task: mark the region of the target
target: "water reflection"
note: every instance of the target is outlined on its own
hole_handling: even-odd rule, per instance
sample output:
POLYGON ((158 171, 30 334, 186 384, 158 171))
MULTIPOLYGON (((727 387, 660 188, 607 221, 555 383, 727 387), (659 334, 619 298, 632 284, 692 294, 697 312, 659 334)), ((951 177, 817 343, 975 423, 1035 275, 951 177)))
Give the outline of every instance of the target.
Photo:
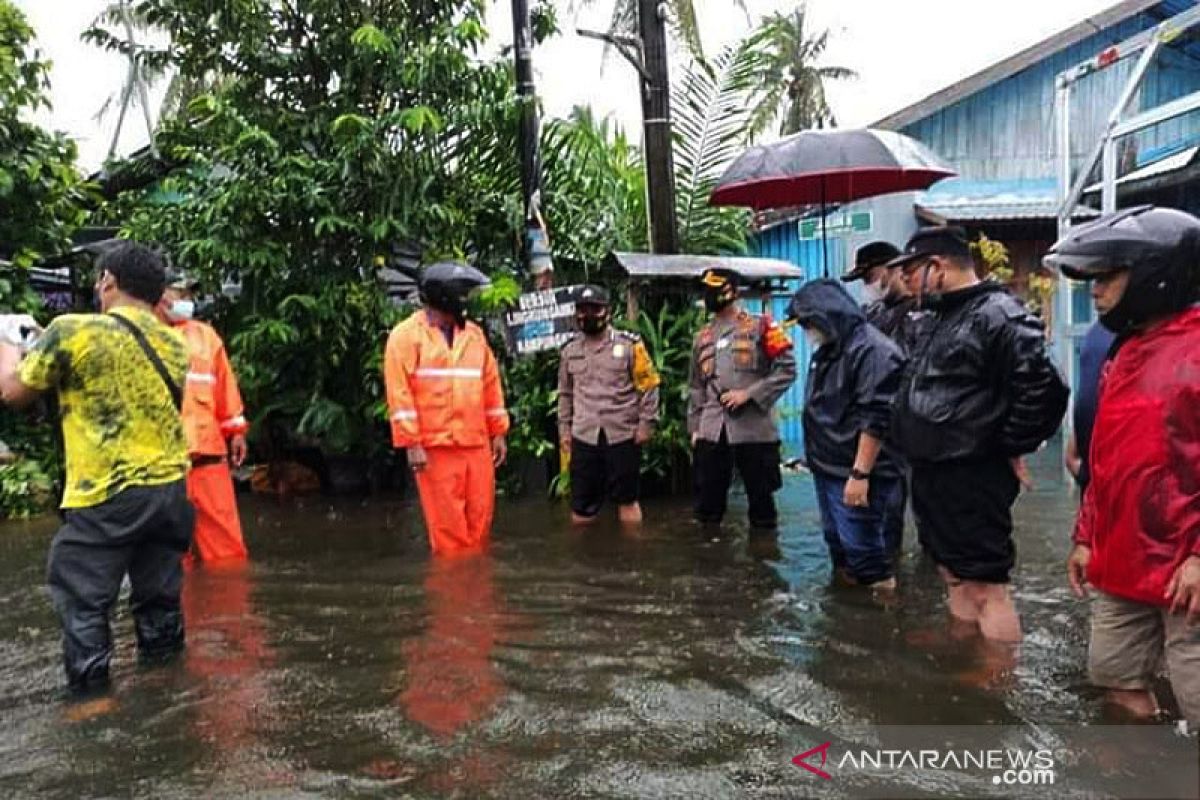
MULTIPOLYGON (((283 506, 244 498, 248 540, 258 561, 243 571, 189 572, 185 593, 190 642, 185 659, 166 669, 138 670, 127 611, 119 616, 112 710, 75 724, 63 720, 58 629, 42 591, 47 532, 9 528, 0 537, 0 718, 0 797, 156 796, 654 797, 802 796, 819 791, 790 760, 795 754, 869 724, 1006 723, 1028 728, 1100 720, 1099 697, 1086 689, 1086 607, 1072 599, 1061 578, 1075 500, 1047 479, 1018 506, 1016 592, 1028 633, 1018 664, 986 651, 977 634, 962 638, 947 618, 941 582, 910 541, 896 604, 883 609, 862 592, 834 588, 810 483, 790 475, 780 496, 780 536, 752 538, 740 523, 709 530, 692 524, 687 500, 649 502, 641 531, 624 530, 609 518, 586 530, 571 529, 566 508, 537 498, 502 503, 491 552, 457 560, 430 560, 418 509, 404 501, 283 506)), ((912 796, 978 796, 975 785, 951 777, 912 796)))
POLYGON ((271 709, 271 688, 267 671, 273 665, 274 656, 268 644, 266 622, 255 610, 253 598, 253 566, 247 563, 190 568, 185 578, 182 601, 188 633, 184 670, 196 683, 195 690, 200 697, 192 724, 195 737, 209 748, 214 761, 220 765, 237 759, 255 746, 258 728, 271 709))
POLYGON ((406 685, 399 698, 407 716, 441 739, 447 739, 466 726, 485 718, 503 694, 504 686, 492 662, 492 651, 496 644, 498 611, 492 555, 482 553, 458 558, 434 558, 429 562, 423 582, 428 622, 425 632, 406 641, 402 648, 406 674, 406 685))

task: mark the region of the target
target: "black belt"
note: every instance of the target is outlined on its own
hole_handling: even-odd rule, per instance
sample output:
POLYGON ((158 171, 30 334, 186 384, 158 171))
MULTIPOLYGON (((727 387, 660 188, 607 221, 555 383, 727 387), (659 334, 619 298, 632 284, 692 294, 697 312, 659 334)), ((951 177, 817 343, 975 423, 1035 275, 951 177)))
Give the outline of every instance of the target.
POLYGON ((225 460, 225 456, 215 455, 199 455, 191 457, 191 466, 194 468, 214 465, 223 463, 225 460))

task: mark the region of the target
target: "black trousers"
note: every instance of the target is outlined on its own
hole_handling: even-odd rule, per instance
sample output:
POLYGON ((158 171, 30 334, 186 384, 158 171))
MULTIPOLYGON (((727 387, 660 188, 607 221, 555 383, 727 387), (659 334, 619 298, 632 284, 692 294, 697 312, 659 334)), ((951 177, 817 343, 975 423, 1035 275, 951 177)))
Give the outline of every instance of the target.
POLYGON ((606 498, 619 505, 634 504, 639 500, 641 448, 631 439, 613 444, 608 442, 605 432, 601 430, 597 444, 593 445, 573 437, 572 444, 570 469, 572 498, 571 505, 574 513, 582 517, 593 517, 598 514, 606 498))
POLYGON ((748 517, 752 527, 774 529, 777 525, 777 513, 773 495, 782 485, 780 466, 780 447, 779 442, 730 444, 723 430, 719 442, 697 441, 693 457, 694 487, 694 515, 698 521, 709 523, 721 522, 727 508, 727 495, 733 479, 733 472, 735 465, 744 485, 748 500, 748 517))
POLYGON ((1012 537, 1013 525, 1011 509, 1020 492, 1020 483, 1006 457, 967 462, 917 463, 913 465, 912 500, 923 544, 935 562, 943 566, 957 579, 991 583, 1007 583, 1015 560, 1015 549, 1012 537))
POLYGON ((85 691, 106 684, 113 650, 109 618, 124 576, 128 573, 132 589, 130 600, 140 657, 144 660, 156 660, 177 653, 184 645, 184 624, 180 601, 182 581, 182 556, 190 546, 195 518, 183 480, 169 485, 130 487, 98 506, 66 511, 65 522, 50 545, 48 580, 51 596, 63 630, 64 665, 69 685, 74 691, 85 691))

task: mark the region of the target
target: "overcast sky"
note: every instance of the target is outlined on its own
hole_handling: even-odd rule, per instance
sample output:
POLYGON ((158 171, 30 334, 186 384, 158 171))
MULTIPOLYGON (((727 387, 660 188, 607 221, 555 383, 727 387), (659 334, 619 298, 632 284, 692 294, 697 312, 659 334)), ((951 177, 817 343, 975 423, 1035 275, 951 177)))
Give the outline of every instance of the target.
MULTIPOLYGON (((1111 0, 1010 0, 1000 3, 959 0, 809 0, 813 24, 833 31, 824 63, 855 69, 860 78, 829 87, 831 102, 841 126, 864 126, 1113 4, 1111 0)), ((122 60, 81 42, 78 36, 110 0, 15 0, 37 30, 39 47, 53 62, 52 111, 39 117, 41 121, 70 134, 80 143, 81 165, 89 171, 103 163, 115 124, 115 112, 102 121, 94 119, 105 99, 118 90, 127 67, 122 60)), ((602 63, 602 44, 573 35, 575 27, 604 28, 612 0, 595 0, 592 6, 574 16, 560 13, 560 25, 567 34, 534 52, 538 87, 549 115, 565 115, 574 105, 590 103, 600 115, 612 114, 636 137, 639 119, 635 72, 615 53, 602 63)), ((711 53, 747 32, 752 22, 729 0, 696 0, 706 49, 711 53)), ((489 18, 494 48, 511 41, 511 18, 507 0, 496 0, 489 18)), ((125 153, 146 143, 145 124, 139 116, 127 121, 118 150, 125 153)), ((752 18, 796 6, 795 0, 746 0, 752 18)))

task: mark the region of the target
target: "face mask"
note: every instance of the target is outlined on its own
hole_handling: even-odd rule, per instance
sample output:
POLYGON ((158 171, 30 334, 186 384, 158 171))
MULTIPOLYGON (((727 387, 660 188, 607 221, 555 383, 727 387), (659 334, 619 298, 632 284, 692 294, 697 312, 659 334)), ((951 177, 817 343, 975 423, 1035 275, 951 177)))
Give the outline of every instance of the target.
POLYGON ((731 305, 733 300, 729 298, 724 298, 713 294, 705 295, 704 301, 706 309, 713 313, 717 313, 731 305))
POLYGON ((878 283, 873 283, 869 284, 864 284, 863 295, 864 299, 867 304, 872 304, 882 299, 886 293, 882 285, 878 283))
POLYGON ((825 337, 818 329, 809 327, 803 329, 806 338, 809 344, 811 349, 816 349, 822 346, 825 342, 825 337))
POLYGON ((195 311, 195 302, 188 300, 176 300, 171 305, 166 315, 173 321, 183 321, 193 319, 195 311))
POLYGON ((589 314, 581 313, 576 315, 576 324, 580 331, 588 335, 594 335, 603 332, 607 326, 608 322, 608 312, 603 312, 599 314, 589 314))

